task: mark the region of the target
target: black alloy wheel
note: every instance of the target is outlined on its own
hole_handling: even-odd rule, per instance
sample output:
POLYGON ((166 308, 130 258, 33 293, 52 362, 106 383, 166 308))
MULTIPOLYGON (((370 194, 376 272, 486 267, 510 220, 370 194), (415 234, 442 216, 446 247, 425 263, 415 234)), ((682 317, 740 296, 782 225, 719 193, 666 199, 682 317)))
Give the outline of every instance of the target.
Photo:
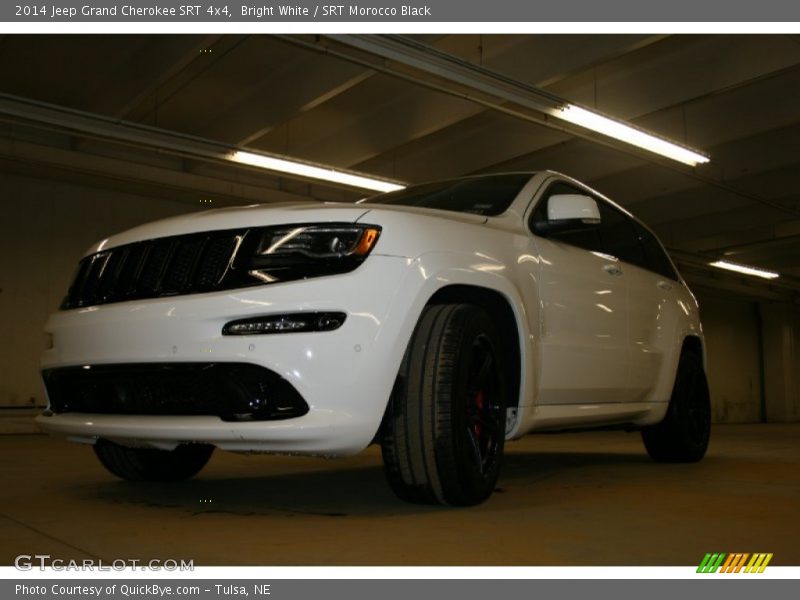
POLYGON ((667 412, 662 422, 642 429, 642 438, 646 449, 651 458, 659 462, 697 462, 705 456, 710 441, 711 415, 710 394, 701 356, 691 351, 685 351, 680 358, 675 383, 667 412))

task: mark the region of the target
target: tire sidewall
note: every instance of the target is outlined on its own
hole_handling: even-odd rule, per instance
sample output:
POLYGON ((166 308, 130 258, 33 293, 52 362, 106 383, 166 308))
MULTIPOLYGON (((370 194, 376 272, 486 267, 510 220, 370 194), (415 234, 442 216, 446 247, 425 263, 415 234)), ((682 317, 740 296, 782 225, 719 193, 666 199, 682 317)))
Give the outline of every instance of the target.
POLYGON ((710 433, 710 396, 706 377, 701 358, 688 352, 682 356, 679 365, 679 371, 675 386, 671 408, 674 412, 674 421, 681 434, 685 448, 691 460, 698 460, 704 456, 709 443, 710 433), (691 411, 696 410, 705 412, 707 419, 704 430, 699 436, 693 431, 691 411), (689 389, 689 384, 693 376, 697 378, 698 389, 693 390, 689 389))

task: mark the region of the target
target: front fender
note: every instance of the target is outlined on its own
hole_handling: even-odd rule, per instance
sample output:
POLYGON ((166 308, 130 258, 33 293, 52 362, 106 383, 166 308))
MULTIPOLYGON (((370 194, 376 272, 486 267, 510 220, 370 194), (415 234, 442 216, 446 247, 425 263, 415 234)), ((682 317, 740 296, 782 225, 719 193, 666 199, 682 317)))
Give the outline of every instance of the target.
POLYGON ((500 261, 481 255, 456 252, 430 252, 408 260, 407 272, 385 324, 395 323, 398 330, 394 335, 398 350, 393 357, 393 362, 399 370, 403 355, 423 311, 437 293, 450 286, 469 286, 499 293, 507 301, 513 313, 517 327, 521 360, 520 383, 518 402, 518 417, 509 437, 515 437, 520 424, 523 420, 523 413, 535 397, 534 382, 531 374, 535 372, 535 338, 528 324, 536 321, 535 315, 529 315, 515 282, 507 275, 513 271, 500 261))

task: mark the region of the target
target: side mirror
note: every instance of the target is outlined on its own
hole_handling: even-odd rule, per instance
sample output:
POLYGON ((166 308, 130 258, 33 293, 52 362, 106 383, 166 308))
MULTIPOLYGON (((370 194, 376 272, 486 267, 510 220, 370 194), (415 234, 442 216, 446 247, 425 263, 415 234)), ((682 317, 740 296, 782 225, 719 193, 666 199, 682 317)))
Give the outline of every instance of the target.
POLYGON ((554 233, 579 230, 595 227, 600 224, 600 212, 596 201, 589 196, 581 194, 556 194, 548 198, 547 213, 547 220, 534 221, 533 228, 535 233, 542 236, 554 233))

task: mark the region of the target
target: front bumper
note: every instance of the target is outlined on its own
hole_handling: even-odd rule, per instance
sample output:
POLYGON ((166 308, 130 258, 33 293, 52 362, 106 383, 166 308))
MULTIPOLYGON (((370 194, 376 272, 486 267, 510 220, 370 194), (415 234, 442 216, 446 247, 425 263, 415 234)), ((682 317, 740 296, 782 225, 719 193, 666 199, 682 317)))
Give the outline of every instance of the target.
POLYGON ((51 316, 45 329, 53 336, 53 348, 43 354, 42 369, 104 365, 203 363, 242 363, 260 366, 280 376, 297 391, 309 408, 305 415, 280 421, 230 422, 213 415, 131 415, 67 412, 37 418, 44 430, 89 443, 102 437, 123 443, 168 448, 184 442, 205 442, 230 450, 333 455, 353 454, 367 446, 377 433, 403 354, 424 300, 418 298, 423 281, 406 258, 372 255, 359 269, 347 274, 239 290, 128 302, 59 312, 51 316), (348 317, 336 331, 236 336, 222 336, 223 325, 235 319, 307 311, 344 311, 348 317))

